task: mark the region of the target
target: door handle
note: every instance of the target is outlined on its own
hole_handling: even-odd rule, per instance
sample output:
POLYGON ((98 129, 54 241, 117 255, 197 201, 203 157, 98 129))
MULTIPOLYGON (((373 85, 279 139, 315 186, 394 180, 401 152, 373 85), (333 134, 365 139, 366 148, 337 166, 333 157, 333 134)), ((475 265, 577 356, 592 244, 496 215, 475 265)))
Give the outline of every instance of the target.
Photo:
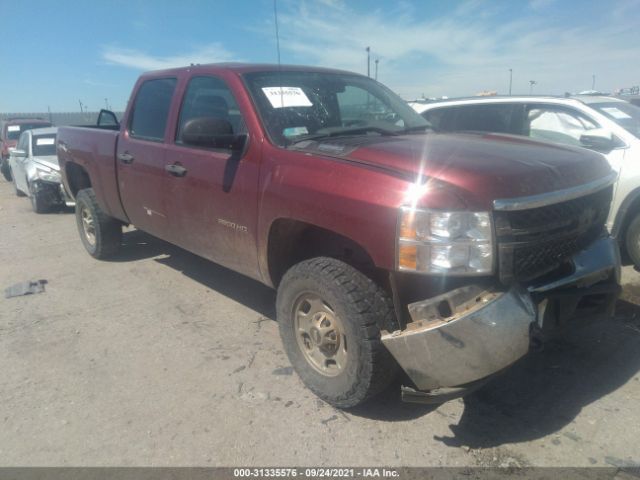
POLYGON ((130 154, 126 152, 118 154, 118 158, 121 163, 125 164, 129 164, 133 163, 134 159, 134 157, 130 154))
POLYGON ((165 166, 165 170, 171 174, 172 175, 178 177, 183 177, 187 174, 187 169, 177 164, 171 164, 165 166))

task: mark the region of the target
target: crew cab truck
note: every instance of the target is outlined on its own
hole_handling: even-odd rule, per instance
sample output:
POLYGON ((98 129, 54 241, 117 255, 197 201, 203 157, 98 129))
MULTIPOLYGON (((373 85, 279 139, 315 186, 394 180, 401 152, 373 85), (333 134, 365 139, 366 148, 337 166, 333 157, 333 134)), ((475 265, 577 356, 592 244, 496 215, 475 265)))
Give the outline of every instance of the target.
POLYGON ((505 135, 432 133, 427 122, 390 90, 370 78, 344 71, 296 66, 214 64, 159 71, 142 75, 135 86, 122 122, 95 128, 61 127, 58 134, 58 154, 65 187, 75 197, 77 226, 84 248, 98 260, 115 254, 121 244, 122 226, 128 224, 277 289, 277 319, 284 349, 301 380, 322 399, 340 408, 354 407, 383 390, 402 369, 405 373, 404 399, 412 401, 440 401, 467 393, 522 357, 541 339, 593 317, 610 316, 619 288, 619 252, 604 228, 615 176, 601 154, 505 135))

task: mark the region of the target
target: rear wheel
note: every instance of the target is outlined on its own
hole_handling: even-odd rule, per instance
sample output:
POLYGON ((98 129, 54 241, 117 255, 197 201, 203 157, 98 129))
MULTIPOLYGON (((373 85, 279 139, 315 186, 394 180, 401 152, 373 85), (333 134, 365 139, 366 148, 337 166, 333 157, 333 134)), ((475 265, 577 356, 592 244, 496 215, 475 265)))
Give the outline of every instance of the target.
POLYGON ((640 212, 631 221, 627 229, 625 236, 625 245, 627 253, 636 268, 640 268, 640 212))
POLYGON ((113 255, 120 248, 122 237, 122 226, 120 222, 104 213, 97 202, 92 188, 87 188, 79 191, 76 198, 76 221, 81 240, 88 253, 95 258, 104 259, 113 255))
POLYGON ((341 408, 354 407, 381 392, 394 378, 398 369, 397 364, 380 340, 381 328, 394 322, 394 313, 388 295, 367 277, 352 267, 338 260, 324 257, 319 257, 298 263, 286 273, 279 286, 277 297, 277 316, 283 345, 291 363, 305 385, 326 402, 341 408))
POLYGON ((0 170, 2 174, 7 181, 12 181, 11 169, 10 168, 8 161, 8 159, 2 159, 0 165, 0 170))

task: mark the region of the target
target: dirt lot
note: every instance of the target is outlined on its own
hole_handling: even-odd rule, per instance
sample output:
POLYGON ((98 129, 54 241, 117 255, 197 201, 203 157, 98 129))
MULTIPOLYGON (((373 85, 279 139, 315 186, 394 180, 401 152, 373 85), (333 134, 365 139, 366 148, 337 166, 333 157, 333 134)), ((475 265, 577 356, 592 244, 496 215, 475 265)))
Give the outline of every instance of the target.
POLYGON ((0 287, 31 279, 47 279, 46 293, 0 300, 0 458, 3 466, 34 465, 377 465, 398 466, 551 465, 560 466, 621 465, 638 460, 638 427, 640 420, 640 323, 634 301, 640 303, 640 274, 625 268, 626 298, 615 321, 578 330, 572 336, 522 360, 507 373, 465 400, 453 401, 437 408, 400 403, 396 388, 366 406, 350 412, 337 411, 311 395, 292 372, 280 345, 273 309, 274 293, 264 286, 141 233, 127 232, 121 256, 110 262, 95 261, 85 253, 79 241, 72 213, 33 214, 28 200, 15 197, 11 184, 0 182, 0 287))

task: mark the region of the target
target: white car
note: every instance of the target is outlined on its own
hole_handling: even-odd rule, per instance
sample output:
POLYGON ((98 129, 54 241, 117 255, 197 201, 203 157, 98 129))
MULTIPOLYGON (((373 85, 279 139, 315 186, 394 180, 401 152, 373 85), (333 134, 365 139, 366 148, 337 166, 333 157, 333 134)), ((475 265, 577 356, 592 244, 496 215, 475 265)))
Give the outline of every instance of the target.
POLYGON ((568 145, 590 148, 603 154, 618 175, 607 225, 613 236, 618 239, 624 258, 640 269, 640 108, 618 98, 586 95, 566 98, 552 97, 484 97, 432 102, 410 102, 411 106, 433 125, 435 130, 442 132, 465 131, 477 131, 512 134, 568 145))
POLYGON ((15 149, 10 150, 9 163, 10 170, 17 196, 29 196, 33 209, 37 213, 45 213, 56 205, 74 206, 74 201, 67 194, 62 184, 56 149, 57 128, 51 127, 24 131, 20 136, 15 149))

